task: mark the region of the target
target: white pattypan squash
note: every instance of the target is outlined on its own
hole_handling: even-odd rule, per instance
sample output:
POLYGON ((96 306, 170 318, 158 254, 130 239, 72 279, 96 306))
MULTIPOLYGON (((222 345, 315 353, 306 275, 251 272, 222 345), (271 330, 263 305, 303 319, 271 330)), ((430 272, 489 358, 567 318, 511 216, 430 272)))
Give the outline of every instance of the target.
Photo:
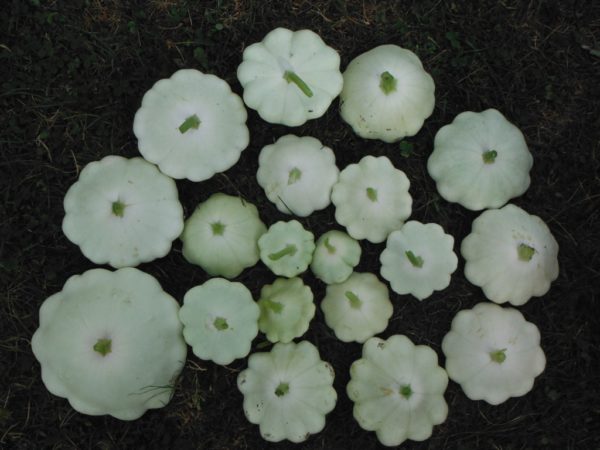
POLYGON ((445 421, 448 412, 448 408, 443 396, 448 383, 448 377, 444 369, 439 366, 436 353, 429 347, 422 345, 415 346, 405 335, 395 335, 386 340, 372 337, 363 345, 362 358, 354 362, 350 369, 351 379, 347 387, 347 394, 354 403, 353 415, 363 429, 375 432, 380 443, 387 446, 397 446, 406 440, 423 441, 431 436, 433 427, 445 421))
POLYGON ((340 97, 340 109, 342 118, 351 125, 355 133, 364 138, 381 140, 390 143, 415 134, 421 129, 425 119, 432 114, 435 102, 434 92, 435 88, 432 78, 423 68, 421 61, 413 52, 395 45, 382 45, 360 55, 351 61, 343 75, 344 85, 340 97))
POLYGON ((304 285, 300 278, 287 279, 279 278, 271 285, 266 285, 262 287, 258 302, 260 313, 258 324, 260 331, 264 333, 269 341, 286 343, 302 335, 307 331, 310 322, 315 314, 315 306, 313 300, 313 294, 309 286, 304 285))
POLYGON ((473 223, 471 232, 461 243, 461 252, 466 261, 465 266, 465 277, 472 283, 482 288, 486 297, 497 303, 509 302, 516 306, 524 304, 533 296, 543 296, 549 289, 552 281, 556 279, 559 273, 558 260, 558 245, 547 226, 539 217, 529 214, 515 205, 509 204, 500 209, 484 211, 473 223))
POLYGON ((415 221, 409 221, 399 230, 393 232, 389 235, 385 249, 380 256, 382 277, 389 281, 393 290, 400 294, 410 294, 420 300, 427 298, 436 290, 441 290, 447 287, 450 282, 451 274, 457 269, 458 259, 453 250, 454 238, 444 232, 441 226, 433 223, 425 224, 415 221))
POLYGON ((502 307, 488 302, 476 304, 473 309, 460 311, 452 321, 451 329, 443 339, 442 348, 446 358, 446 369, 450 378, 460 384, 467 397, 473 400, 484 400, 493 405, 499 404, 511 397, 523 396, 532 389, 535 377, 543 372, 546 361, 544 353, 540 346, 540 333, 535 325, 525 320, 522 314, 515 309, 502 307))
POLYGON ((277 343, 269 353, 253 353, 248 360, 248 367, 238 375, 237 384, 244 397, 243 406, 245 415, 251 423, 259 425, 261 435, 265 440, 276 442, 286 439, 296 443, 304 441, 312 434, 320 432, 325 427, 325 415, 333 409, 337 400, 337 394, 333 387, 334 371, 330 364, 321 360, 317 348, 306 340, 298 343, 277 343))
POLYGON ((387 287, 374 275, 370 273, 355 273, 342 283, 327 286, 326 294, 321 303, 321 308, 328 326, 333 329, 339 340, 346 342, 354 341, 362 343, 372 336, 385 330, 394 310, 390 301, 387 287))
POLYGON ((170 78, 160 80, 144 95, 141 106, 135 114, 133 130, 138 140, 139 151, 145 159, 158 165, 162 172, 176 179, 186 178, 192 181, 202 181, 210 178, 216 173, 223 172, 231 167, 239 160, 241 153, 249 144, 249 133, 246 125, 247 113, 239 96, 232 92, 228 84, 220 78, 191 69, 183 69, 174 73, 170 78))
POLYGON ((52 394, 66 398, 74 409, 84 414, 95 415, 109 414, 121 420, 135 420, 147 410, 165 406, 171 399, 175 382, 185 363, 187 348, 182 336, 182 326, 178 318, 179 305, 173 298, 164 292, 155 278, 134 268, 124 268, 113 272, 103 269, 94 269, 68 279, 62 290, 44 301, 39 312, 40 324, 32 338, 32 351, 42 367, 42 380, 52 394))
POLYGON ((87 165, 81 172, 78 180, 68 190, 64 199, 65 216, 62 225, 63 231, 68 239, 79 246, 84 255, 96 264, 108 264, 116 268, 133 266, 165 256, 171 249, 172 241, 178 237, 183 227, 183 210, 178 198, 177 188, 173 180, 159 172, 155 166, 140 158, 127 159, 119 156, 111 155, 87 165))
POLYGON ((221 193, 216 193, 199 205, 191 216, 186 220, 184 230, 180 237, 183 243, 183 256, 191 263, 199 265, 210 275, 231 278, 238 276, 244 269, 255 265, 259 259, 258 240, 266 231, 266 227, 260 219, 257 209, 254 205, 238 197, 231 196, 221 193))
POLYGON ((479 113, 467 111, 459 114, 452 123, 441 128, 435 136, 434 149, 428 160, 427 168, 430 175, 436 182, 438 191, 443 198, 451 202, 456 202, 471 210, 478 210, 501 207, 510 199, 524 193, 530 185, 529 171, 534 163, 522 133, 499 112, 493 108, 479 113))
POLYGON ((353 270, 359 263, 362 251, 359 243, 342 231, 332 230, 321 235, 317 241, 310 268, 317 278, 328 284, 342 283, 351 275, 353 270))
POLYGON ((293 277, 305 271, 308 267, 312 259, 312 255, 315 249, 314 236, 312 233, 304 229, 298 221, 293 220, 288 222, 280 221, 270 226, 266 233, 259 238, 258 243, 261 261, 277 275, 288 277, 293 277))
POLYGON ((243 99, 247 106, 257 111, 264 121, 291 126, 303 125, 307 120, 321 117, 342 88, 343 80, 339 67, 340 63, 339 54, 332 48, 327 46, 317 34, 309 30, 292 31, 284 28, 277 28, 268 33, 262 42, 252 44, 243 51, 243 61, 238 68, 237 76, 244 90, 243 99))
POLYGON ((400 228, 411 213, 412 205, 412 198, 409 193, 410 183, 404 172, 394 167, 386 156, 376 157, 369 155, 364 157, 356 164, 351 164, 344 168, 340 174, 338 182, 333 187, 331 198, 336 208, 335 215, 336 221, 341 225, 346 227, 349 235, 356 239, 366 239, 374 243, 383 242, 392 231, 400 228))
POLYGON ((259 157, 259 168, 257 172, 257 182, 263 188, 268 199, 276 205, 279 211, 303 217, 310 215, 313 211, 323 209, 329 205, 332 186, 338 180, 339 171, 335 163, 335 155, 331 149, 322 145, 320 141, 312 137, 299 137, 292 135, 287 135, 280 138, 273 144, 265 146, 261 151, 259 157))
POLYGON ((226 280, 222 278, 212 278, 205 283, 189 290, 184 297, 184 303, 179 312, 179 317, 184 326, 183 333, 186 342, 192 346, 194 354, 203 360, 211 360, 220 365, 227 365, 235 359, 247 356, 250 351, 252 341, 258 333, 258 319, 260 312, 259 307, 254 301, 250 292, 243 284, 226 280))

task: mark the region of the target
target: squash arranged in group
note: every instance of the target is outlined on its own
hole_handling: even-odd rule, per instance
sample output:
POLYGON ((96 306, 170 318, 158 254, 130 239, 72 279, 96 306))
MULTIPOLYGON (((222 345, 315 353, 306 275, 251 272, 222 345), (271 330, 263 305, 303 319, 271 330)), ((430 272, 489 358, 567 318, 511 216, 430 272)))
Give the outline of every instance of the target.
MULTIPOLYGON (((374 431, 384 446, 428 438, 449 412, 443 395, 449 379, 459 383, 468 397, 496 404, 528 392, 546 364, 537 329, 516 310, 485 302, 457 314, 442 344, 446 369, 439 366, 435 350, 412 342, 405 336, 373 337, 386 329, 394 309, 387 286, 375 274, 353 272, 361 257, 360 239, 387 244, 381 255, 381 275, 396 293, 423 300, 448 286, 458 263, 453 238, 438 225, 411 220, 410 180, 387 157, 367 155, 339 171, 334 151, 313 137, 288 134, 260 150, 257 182, 280 212, 303 218, 334 203, 336 220, 341 227, 317 237, 296 220, 264 224, 255 206, 238 197, 213 192, 185 221, 173 178, 200 182, 234 165, 249 142, 245 105, 224 80, 187 68, 156 84, 145 94, 133 125, 143 159, 110 156, 86 166, 65 197, 64 233, 93 262, 120 268, 114 272, 96 268, 68 280, 62 291, 48 298, 40 307, 40 326, 32 338, 33 350, 43 369, 43 380, 50 392, 68 399, 74 409, 86 414, 110 414, 122 420, 134 420, 148 409, 167 405, 186 356, 186 342, 197 357, 223 365, 247 356, 259 331, 274 345, 269 352, 252 354, 237 380, 246 416, 267 440, 300 442, 325 428, 325 417, 336 405, 333 367, 320 359, 318 349, 308 341, 293 342, 307 331, 316 311, 314 294, 300 277, 309 268, 328 287, 320 305, 326 323, 340 341, 364 343, 362 357, 351 365, 347 394, 354 403, 354 416, 362 429, 374 431), (183 242, 183 257, 212 276, 233 279, 260 260, 279 278, 263 287, 256 302, 243 284, 216 277, 189 289, 181 306, 161 289, 156 279, 132 267, 166 255, 177 236, 183 242)), ((482 212, 460 247, 466 277, 494 302, 522 305, 532 297, 544 295, 558 275, 558 245, 542 220, 507 202, 527 190, 533 160, 521 132, 493 108, 480 113, 464 112, 438 131, 427 167, 442 197, 472 210, 505 207, 482 212)), ((394 45, 382 45, 355 58, 341 75, 339 54, 312 31, 276 28, 260 42, 247 47, 237 72, 245 103, 267 121, 294 127, 321 116, 339 94, 341 115, 359 136, 391 143, 417 133, 434 109, 434 82, 415 53, 394 45)))

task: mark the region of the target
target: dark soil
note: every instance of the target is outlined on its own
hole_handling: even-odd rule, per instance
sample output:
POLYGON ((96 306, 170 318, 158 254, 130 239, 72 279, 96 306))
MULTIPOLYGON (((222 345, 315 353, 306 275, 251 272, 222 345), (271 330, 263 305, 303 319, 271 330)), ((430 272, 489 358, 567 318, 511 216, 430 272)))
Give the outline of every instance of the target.
MULTIPOLYGON (((210 194, 218 191, 240 196, 257 205, 263 221, 289 220, 266 199, 255 178, 258 151, 287 133, 313 136, 334 149, 341 169, 366 154, 386 155, 409 176, 414 201, 412 219, 438 223, 456 238, 456 252, 477 214, 440 198, 425 168, 436 131, 462 111, 497 108, 524 132, 534 159, 531 188, 514 203, 545 220, 560 245, 560 275, 546 296, 533 299, 518 309, 540 329, 548 366, 529 393, 496 406, 466 398, 459 386, 451 381, 445 396, 450 410, 447 421, 436 427, 430 440, 402 444, 406 449, 600 449, 599 303, 600 281, 600 3, 588 1, 377 2, 373 1, 240 1, 6 0, 0 18, 0 322, 0 447, 21 449, 66 448, 256 449, 294 447, 290 443, 267 444, 244 416, 235 376, 248 364, 245 358, 225 367, 197 359, 191 352, 170 404, 133 422, 79 414, 63 399, 49 394, 40 379, 40 368, 31 351, 30 340, 38 325, 38 308, 45 298, 60 290, 69 277, 95 267, 61 232, 63 196, 85 165, 110 154, 138 156, 131 123, 145 91, 180 68, 195 68, 224 78, 238 94, 243 93, 235 75, 243 49, 277 26, 312 29, 341 54, 343 69, 353 57, 380 44, 394 43, 415 51, 436 82, 436 109, 418 134, 399 145, 359 139, 339 117, 337 101, 323 117, 296 129, 266 123, 249 110, 250 144, 235 167, 202 183, 176 182, 187 215, 210 194)), ((349 365, 360 356, 361 345, 338 342, 319 311, 304 338, 314 343, 334 368, 339 399, 322 432, 295 447, 307 449, 370 449, 379 447, 375 434, 361 430, 352 417, 352 404, 345 394, 349 365)), ((461 261, 449 287, 422 302, 393 293, 394 317, 384 335, 405 334, 418 344, 430 344, 444 362, 440 346, 454 314, 485 299, 480 289, 466 282, 461 261)), ((182 259, 180 241, 167 257, 139 267, 158 278, 164 289, 180 301, 188 289, 207 280, 205 272, 182 259)), ((275 278, 261 263, 238 277, 257 296, 261 287, 275 278)), ((300 221, 317 235, 336 226, 332 206, 300 221)), ((379 255, 384 246, 364 242, 360 271, 379 272, 379 255)), ((318 304, 326 287, 308 273, 302 278, 312 287, 318 304)), ((254 342, 253 350, 266 339, 261 334, 254 342)))

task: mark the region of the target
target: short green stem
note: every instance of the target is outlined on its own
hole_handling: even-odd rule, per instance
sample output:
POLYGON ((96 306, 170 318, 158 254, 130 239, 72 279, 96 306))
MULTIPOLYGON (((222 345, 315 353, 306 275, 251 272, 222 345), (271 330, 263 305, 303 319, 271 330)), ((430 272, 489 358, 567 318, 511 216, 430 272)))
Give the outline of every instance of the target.
POLYGON ((390 73, 387 71, 381 74, 380 79, 380 88, 385 95, 388 95, 393 92, 397 90, 397 79, 390 73))
POLYGON ((275 313, 281 313, 283 309, 283 304, 269 299, 265 299, 261 300, 261 303, 264 307, 269 309, 275 313))
POLYGON ((288 83, 293 83, 309 98, 313 96, 313 92, 309 87, 295 72, 289 71, 285 71, 283 77, 288 83))
POLYGON ((409 250, 404 253, 412 265, 417 268, 422 268, 424 261, 422 257, 418 256, 417 256, 411 251, 409 250))
POLYGON ((201 122, 197 115, 195 114, 186 118, 184 122, 178 127, 179 131, 183 134, 190 130, 191 129, 198 129, 201 122))
POLYGON ((400 394, 407 399, 411 397, 413 393, 412 389, 410 385, 402 385, 400 389, 400 394))
POLYGON ((275 390, 275 395, 279 397, 281 397, 285 395, 289 392, 289 384, 283 382, 279 384, 275 390))
POLYGON ((350 301, 350 306, 354 309, 360 309, 362 305, 363 302, 361 300, 356 294, 351 291, 346 291, 345 294, 346 298, 350 301))
POLYGON ((527 245, 527 244, 522 243, 517 247, 518 256, 519 260, 527 262, 530 261, 535 253, 535 249, 534 248, 527 245))
POLYGON ((500 364, 504 362, 506 358, 506 352, 507 348, 491 352, 490 353, 490 357, 493 362, 500 364))
POLYGON ((288 244, 281 250, 277 252, 269 254, 268 257, 271 260, 275 261, 280 259, 286 256, 290 256, 294 255, 297 251, 297 249, 296 245, 292 244, 288 244))
POLYGON ((227 330, 229 327, 226 319, 222 317, 218 317, 214 320, 213 324, 216 329, 220 331, 225 330, 227 330))
POLYGON ((377 194, 377 190, 371 187, 368 187, 366 190, 366 194, 370 201, 371 200, 373 202, 377 202, 378 198, 377 194))
POLYGON ((482 158, 484 163, 487 164, 493 164, 498 154, 496 150, 488 150, 482 154, 482 158))
POLYGON ((291 185, 295 183, 301 179, 302 173, 297 167, 295 167, 289 172, 288 179, 288 185, 291 185))
POLYGON ((335 254, 336 250, 336 247, 331 244, 328 237, 324 239, 324 245, 329 253, 331 254, 335 254))
POLYGON ((99 353, 104 357, 105 356, 112 351, 112 340, 107 338, 99 338, 93 347, 93 350, 99 353))
POLYGON ((218 236, 222 236, 224 233, 226 226, 222 223, 217 221, 211 224, 211 227, 213 235, 218 236))
POLYGON ((119 217, 123 217, 124 215, 124 211, 126 207, 126 205, 122 202, 118 200, 112 203, 112 212, 115 216, 119 217))

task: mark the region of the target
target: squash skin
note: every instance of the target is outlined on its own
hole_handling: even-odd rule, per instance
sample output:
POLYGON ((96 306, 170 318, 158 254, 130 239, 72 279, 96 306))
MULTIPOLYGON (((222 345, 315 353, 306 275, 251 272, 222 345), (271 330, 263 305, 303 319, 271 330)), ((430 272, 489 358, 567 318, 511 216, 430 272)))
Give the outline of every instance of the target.
POLYGON ((359 263, 362 251, 360 244, 344 232, 337 230, 330 230, 319 237, 316 243, 316 246, 310 266, 311 270, 315 276, 325 283, 330 284, 342 283, 350 277, 354 269, 359 263))

